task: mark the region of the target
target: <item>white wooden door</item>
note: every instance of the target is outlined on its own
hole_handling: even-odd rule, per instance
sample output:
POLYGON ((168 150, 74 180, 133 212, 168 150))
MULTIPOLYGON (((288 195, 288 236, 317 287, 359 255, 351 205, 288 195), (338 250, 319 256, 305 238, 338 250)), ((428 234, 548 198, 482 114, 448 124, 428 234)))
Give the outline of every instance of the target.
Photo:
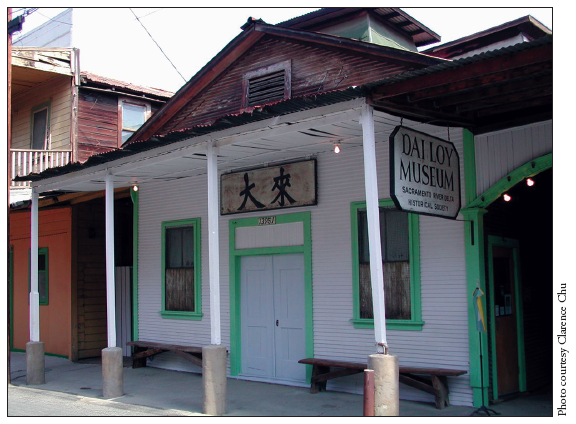
POLYGON ((306 351, 305 336, 305 319, 304 260, 301 254, 243 257, 241 263, 242 342, 242 369, 244 375, 273 379, 305 382, 305 367, 297 362, 305 356, 306 351))
POLYGON ((269 377, 273 376, 273 341, 274 337, 273 316, 273 305, 271 301, 273 294, 273 287, 271 283, 273 278, 272 263, 269 256, 254 256, 252 257, 243 257, 241 261, 241 310, 242 338, 241 342, 242 350, 242 366, 243 374, 252 376, 269 377))

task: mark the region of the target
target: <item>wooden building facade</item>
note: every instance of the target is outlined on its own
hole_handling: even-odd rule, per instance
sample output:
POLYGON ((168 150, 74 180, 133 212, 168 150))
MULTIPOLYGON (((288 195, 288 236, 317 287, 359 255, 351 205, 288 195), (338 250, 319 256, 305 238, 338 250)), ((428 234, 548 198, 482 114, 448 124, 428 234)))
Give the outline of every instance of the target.
MULTIPOLYGON (((528 19, 471 36, 448 46, 471 54, 468 58, 452 59, 449 53, 417 53, 417 48, 440 40, 436 34, 397 8, 335 8, 321 10, 274 26, 251 18, 236 37, 123 145, 120 153, 102 155, 78 168, 65 167, 57 173, 36 176, 32 184, 38 192, 57 190, 101 191, 103 184, 137 188, 134 318, 134 337, 143 340, 192 346, 222 344, 229 347, 228 370, 230 377, 297 385, 309 384, 311 370, 296 361, 308 357, 360 362, 375 350, 383 326, 391 353, 399 357, 400 365, 466 370, 464 375, 448 378, 451 403, 476 407, 509 394, 541 387, 549 382, 536 363, 551 356, 546 332, 551 314, 534 326, 536 299, 552 292, 550 258, 545 258, 545 267, 534 274, 530 250, 549 252, 551 242, 544 231, 530 230, 530 218, 518 220, 535 195, 549 226, 552 158, 551 105, 552 32, 528 19), (460 159, 455 178, 462 182, 451 189, 459 204, 457 215, 450 218, 398 210, 391 184, 391 138, 399 128, 407 128, 450 144, 460 159), (385 321, 372 318, 366 303, 376 298, 366 290, 367 267, 377 267, 369 252, 371 232, 364 225, 365 214, 379 215, 384 286, 388 285, 385 321), (313 200, 303 206, 293 207, 290 194, 298 188, 298 174, 286 170, 305 161, 316 167, 304 183, 315 187, 313 200), (474 295, 482 290, 486 332, 479 331, 474 295), (175 284, 191 298, 182 307, 167 301, 175 284), (236 194, 219 189, 224 177, 239 175, 236 194), (261 202, 256 193, 260 183, 278 195, 270 202, 261 202), (221 210, 226 195, 238 204, 235 213, 221 210), (470 45, 497 46, 477 56, 470 45), (180 280, 174 284, 173 275, 187 275, 185 291, 180 280), (529 178, 535 185, 524 188, 529 178)), ((199 370, 172 353, 162 353, 150 365, 179 370, 199 370)), ((328 389, 361 392, 361 381, 353 376, 329 381, 328 389)), ((401 385, 401 398, 431 402, 432 395, 401 385)), ((385 306, 374 300, 374 317, 385 306)))

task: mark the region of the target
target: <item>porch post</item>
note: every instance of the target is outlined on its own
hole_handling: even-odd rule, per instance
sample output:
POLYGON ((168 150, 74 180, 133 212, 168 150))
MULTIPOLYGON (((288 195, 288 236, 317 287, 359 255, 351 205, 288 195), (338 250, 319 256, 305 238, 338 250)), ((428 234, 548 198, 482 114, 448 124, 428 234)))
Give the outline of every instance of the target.
POLYGON ((220 303, 219 257, 219 196, 217 156, 218 150, 211 140, 207 147, 207 181, 208 203, 209 278, 210 292, 210 309, 211 345, 203 347, 202 373, 204 390, 203 403, 203 410, 205 414, 214 415, 223 415, 226 410, 226 358, 227 354, 225 346, 221 346, 220 303))
POLYGON ((107 174, 105 178, 105 232, 106 254, 106 287, 107 309, 107 333, 108 347, 116 347, 115 303, 115 273, 114 230, 114 189, 112 175, 107 174))
POLYGON ((38 280, 38 225, 39 215, 38 208, 39 196, 36 188, 32 188, 31 209, 30 261, 30 291, 29 298, 30 340, 26 345, 27 375, 27 384, 32 385, 45 384, 45 370, 44 343, 40 341, 39 293, 38 280))
POLYGON ((368 367, 374 369, 375 391, 374 398, 375 416, 399 416, 399 396, 398 357, 388 354, 386 335, 384 285, 380 230, 375 140, 373 108, 365 103, 362 110, 360 118, 363 134, 363 145, 365 186, 368 232, 370 268, 373 308, 375 339, 378 353, 368 356, 368 367))
MULTIPOLYGON (((488 406, 489 400, 489 386, 488 333, 478 333, 477 326, 477 317, 472 298, 474 292, 477 286, 486 294, 485 252, 484 216, 488 210, 481 208, 466 208, 461 211, 465 221, 464 239, 465 243, 468 309, 470 375, 470 382, 473 392, 474 407, 488 406)), ((486 296, 482 296, 483 310, 487 312, 486 296)))
POLYGON ((113 177, 109 172, 105 177, 105 207, 106 273, 107 325, 108 347, 102 350, 102 368, 103 396, 108 398, 113 397, 118 397, 123 395, 123 356, 121 347, 116 347, 115 286, 115 263, 114 240, 114 190, 113 177))
POLYGON ((219 223, 218 202, 219 198, 218 179, 217 148, 214 147, 212 143, 209 143, 207 154, 207 168, 208 210, 209 253, 209 272, 210 294, 210 312, 211 334, 211 344, 216 345, 221 345, 220 305, 219 265, 219 223))

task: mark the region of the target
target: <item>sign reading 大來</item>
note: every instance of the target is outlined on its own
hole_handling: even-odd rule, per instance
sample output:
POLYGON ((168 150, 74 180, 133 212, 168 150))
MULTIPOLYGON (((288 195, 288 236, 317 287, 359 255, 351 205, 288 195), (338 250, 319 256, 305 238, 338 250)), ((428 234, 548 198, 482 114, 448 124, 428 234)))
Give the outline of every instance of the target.
MULTIPOLYGON (((221 175, 221 215, 228 214, 311 205, 316 205, 316 160, 311 160, 303 161, 221 175)), ((276 221, 270 218, 261 220, 258 225, 273 225, 276 221)))
POLYGON ((417 131, 398 125, 390 136, 390 148, 391 196, 398 208, 408 212, 451 218, 456 218, 460 209, 460 176, 459 155, 454 146, 451 142, 417 131))

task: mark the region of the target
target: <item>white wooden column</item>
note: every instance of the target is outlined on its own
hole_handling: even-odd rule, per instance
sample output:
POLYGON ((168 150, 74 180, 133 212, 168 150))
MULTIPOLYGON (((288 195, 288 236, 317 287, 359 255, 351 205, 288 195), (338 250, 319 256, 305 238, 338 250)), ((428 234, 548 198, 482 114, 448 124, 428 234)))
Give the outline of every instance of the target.
POLYGON ((105 223, 106 245, 106 279, 107 329, 108 347, 116 347, 115 289, 115 263, 114 240, 114 188, 112 174, 107 174, 105 178, 105 223))
POLYGON ((385 311, 385 302, 381 245, 379 213, 379 203, 377 179, 377 173, 373 108, 368 105, 364 105, 360 117, 360 122, 362 126, 363 136, 364 169, 365 181, 365 188, 370 260, 370 269, 373 305, 375 338, 378 352, 384 354, 384 347, 387 343, 386 338, 385 311))
POLYGON ((39 196, 36 189, 32 187, 31 210, 31 225, 30 248, 30 292, 29 296, 30 334, 30 341, 35 342, 40 341, 39 303, 38 272, 38 223, 39 217, 38 206, 39 196))
POLYGON ((221 339, 220 311, 219 250, 219 196, 218 177, 217 148, 213 146, 213 142, 209 142, 207 152, 208 219, 209 245, 209 271, 210 293, 210 312, 211 334, 211 345, 221 345, 221 339))

